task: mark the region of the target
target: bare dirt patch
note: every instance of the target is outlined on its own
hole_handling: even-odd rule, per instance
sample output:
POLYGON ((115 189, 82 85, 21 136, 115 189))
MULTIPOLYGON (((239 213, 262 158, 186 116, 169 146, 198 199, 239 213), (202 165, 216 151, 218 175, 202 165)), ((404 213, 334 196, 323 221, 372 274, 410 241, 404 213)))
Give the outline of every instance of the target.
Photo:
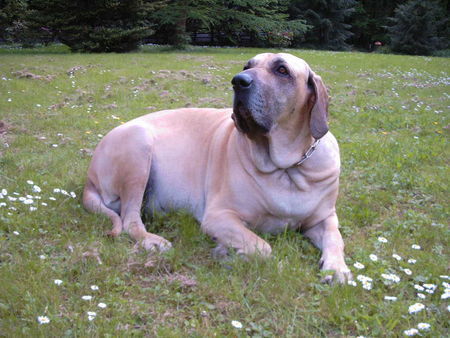
POLYGON ((44 75, 40 75, 32 73, 26 70, 20 70, 18 71, 12 72, 12 75, 15 76, 20 79, 22 78, 40 80, 49 81, 53 80, 56 76, 57 75, 50 75, 52 74, 44 75))

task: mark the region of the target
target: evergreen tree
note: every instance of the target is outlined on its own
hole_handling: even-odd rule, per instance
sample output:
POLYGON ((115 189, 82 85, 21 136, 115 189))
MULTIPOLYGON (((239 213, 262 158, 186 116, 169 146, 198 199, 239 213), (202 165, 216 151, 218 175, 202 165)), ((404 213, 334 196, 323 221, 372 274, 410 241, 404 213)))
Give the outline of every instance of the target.
POLYGON ((149 34, 149 25, 145 18, 148 9, 142 0, 130 0, 126 1, 114 0, 35 0, 29 5, 33 12, 33 19, 36 26, 42 25, 55 33, 60 41, 69 46, 72 51, 103 52, 123 52, 136 49, 141 40, 149 34))
POLYGON ((267 46, 289 46, 293 40, 294 36, 303 37, 309 27, 303 19, 298 19, 289 20, 288 10, 289 0, 260 0, 256 1, 242 0, 229 0, 227 1, 222 1, 224 7, 219 14, 219 25, 215 27, 217 31, 221 32, 231 44, 240 44, 240 37, 247 34, 251 39, 252 45, 267 46))
POLYGON ((289 21, 286 13, 288 0, 170 0, 150 16, 159 27, 156 35, 169 37, 166 42, 178 46, 183 46, 189 42, 190 33, 197 31, 215 32, 216 37, 223 43, 236 45, 241 43, 240 38, 243 35, 251 36, 253 42, 262 41, 276 45, 287 44, 290 34, 302 34, 306 31, 307 27, 302 20, 295 20, 289 21))
POLYGON ((28 4, 27 0, 0 0, 0 38, 1 38, 10 43, 20 43, 27 47, 32 45, 34 41, 39 39, 39 36, 35 34, 27 19, 29 12, 28 4))
POLYGON ((435 1, 410 0, 406 3, 398 6, 395 12, 395 16, 392 20, 394 24, 388 30, 391 41, 390 45, 393 51, 410 54, 421 55, 429 55, 434 51, 441 48, 445 48, 448 42, 443 34, 448 33, 447 23, 448 23, 445 12, 439 3, 435 1))
POLYGON ((389 23, 389 17, 393 17, 395 8, 400 4, 404 3, 408 0, 359 0, 352 21, 352 32, 354 35, 350 41, 356 45, 372 50, 374 41, 380 41, 385 45, 389 40, 387 33, 386 27, 389 23))
MULTIPOLYGON (((351 26, 348 22, 349 18, 355 10, 356 0, 292 0, 289 10, 291 18, 299 19, 305 19, 307 24, 313 27, 305 36, 305 43, 313 46, 326 49, 339 50, 348 49, 349 45, 345 42, 353 35, 350 30, 351 26)), ((299 44, 303 42, 301 40, 296 42, 299 44)))

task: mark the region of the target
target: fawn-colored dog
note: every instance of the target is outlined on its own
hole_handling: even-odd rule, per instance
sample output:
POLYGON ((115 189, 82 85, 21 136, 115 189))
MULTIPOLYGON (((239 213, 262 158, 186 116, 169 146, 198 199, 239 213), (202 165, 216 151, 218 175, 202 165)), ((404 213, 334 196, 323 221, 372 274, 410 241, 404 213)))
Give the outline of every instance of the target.
POLYGON ((321 78, 314 73, 305 61, 289 54, 264 54, 256 55, 232 81, 235 93, 233 109, 183 109, 163 111, 146 115, 128 122, 114 129, 103 138, 95 150, 89 170, 83 198, 84 206, 89 210, 107 215, 113 223, 112 235, 117 236, 123 229, 148 250, 166 250, 172 246, 167 240, 147 231, 141 219, 141 207, 144 200, 148 209, 160 211, 185 208, 199 221, 202 230, 218 243, 215 253, 226 253, 228 248, 234 248, 238 254, 270 256, 271 246, 252 231, 277 233, 287 228, 298 229, 323 252, 320 262, 322 270, 334 270, 334 275, 325 277, 325 281, 344 282, 352 277, 344 259, 344 244, 339 231, 335 205, 338 194, 340 166, 339 149, 335 138, 328 130, 328 94, 321 78))

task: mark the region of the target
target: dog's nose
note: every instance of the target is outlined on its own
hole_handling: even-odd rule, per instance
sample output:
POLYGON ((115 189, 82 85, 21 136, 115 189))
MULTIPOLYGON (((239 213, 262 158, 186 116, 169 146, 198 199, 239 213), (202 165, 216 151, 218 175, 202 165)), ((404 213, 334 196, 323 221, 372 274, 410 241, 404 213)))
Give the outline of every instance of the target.
POLYGON ((248 74, 244 73, 239 73, 233 78, 231 82, 234 88, 237 89, 246 89, 250 87, 253 81, 253 80, 248 74))

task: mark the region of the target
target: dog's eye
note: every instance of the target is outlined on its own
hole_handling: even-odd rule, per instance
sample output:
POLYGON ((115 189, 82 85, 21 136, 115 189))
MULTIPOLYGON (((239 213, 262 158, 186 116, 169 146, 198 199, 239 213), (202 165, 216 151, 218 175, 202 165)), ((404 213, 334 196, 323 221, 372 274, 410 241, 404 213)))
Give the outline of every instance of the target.
POLYGON ((286 67, 284 66, 280 66, 277 68, 277 72, 283 75, 288 75, 289 73, 286 67))

